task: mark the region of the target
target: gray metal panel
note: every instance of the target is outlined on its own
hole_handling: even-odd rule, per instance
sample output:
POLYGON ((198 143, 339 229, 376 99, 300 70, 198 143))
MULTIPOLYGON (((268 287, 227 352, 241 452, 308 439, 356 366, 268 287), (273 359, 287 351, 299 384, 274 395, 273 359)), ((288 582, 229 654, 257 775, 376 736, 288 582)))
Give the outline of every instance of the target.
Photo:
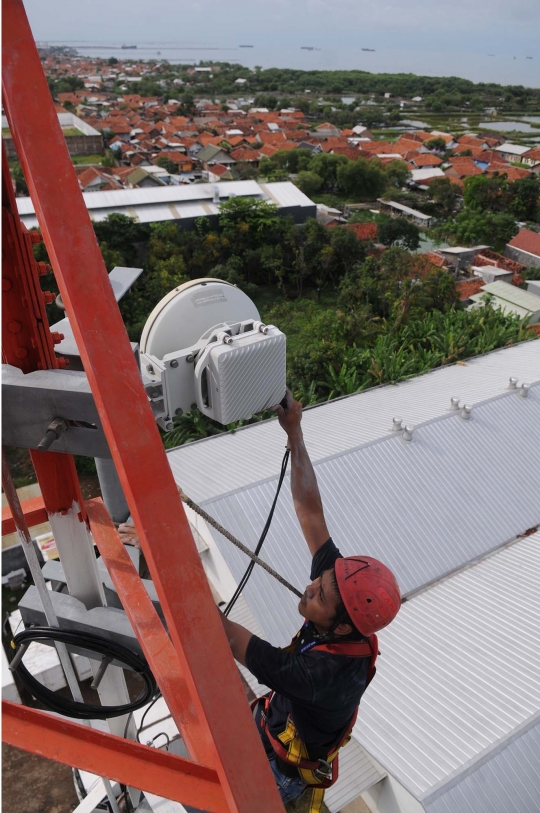
POLYGON ((420 800, 430 792, 452 782, 473 763, 525 726, 540 709, 540 652, 539 641, 540 615, 540 532, 513 544, 481 562, 443 581, 405 604, 394 622, 379 635, 381 653, 377 676, 362 702, 355 736, 384 767, 420 800))
MULTIPOLYGON (((454 413, 416 428, 412 442, 407 443, 397 434, 330 458, 315 465, 330 533, 345 555, 364 553, 382 559, 395 571, 404 594, 408 594, 506 542, 540 522, 540 478, 534 476, 540 456, 540 385, 532 386, 528 399, 511 392, 476 407, 467 422, 454 413)), ((287 476, 262 557, 302 590, 308 579, 311 561, 294 512, 287 476)), ((275 478, 206 503, 206 510, 242 541, 254 547, 265 521, 276 488, 275 478)), ((294 632, 297 621, 295 598, 264 572, 256 567, 244 595, 269 640, 281 640, 294 632)), ((216 532, 214 536, 235 578, 239 579, 245 567, 245 557, 216 532)))
MULTIPOLYGON (((417 424, 448 413, 451 396, 460 397, 464 403, 476 403, 500 394, 507 389, 510 375, 527 382, 540 379, 540 339, 493 352, 462 363, 439 369, 398 384, 376 388, 306 410, 303 419, 303 430, 310 457, 315 461, 391 434, 392 418, 399 415, 408 423, 417 424)), ((284 435, 276 419, 250 426, 238 431, 183 446, 169 452, 168 457, 177 483, 197 502, 209 500, 237 488, 247 487, 279 472, 283 453, 284 435)))
POLYGON ((535 725, 486 762, 482 764, 459 783, 432 800, 423 802, 428 813, 504 813, 537 813, 540 808, 540 721, 535 725))

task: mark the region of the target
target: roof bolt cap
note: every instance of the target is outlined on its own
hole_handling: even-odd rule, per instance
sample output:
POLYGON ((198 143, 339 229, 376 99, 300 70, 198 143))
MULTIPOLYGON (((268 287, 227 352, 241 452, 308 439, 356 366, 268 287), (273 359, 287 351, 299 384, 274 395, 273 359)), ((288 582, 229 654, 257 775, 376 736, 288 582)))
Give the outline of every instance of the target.
POLYGON ((403 419, 399 417, 393 417, 392 431, 401 431, 403 427, 402 428, 403 419))
POLYGON ((514 377, 510 377, 509 382, 509 389, 515 389, 517 388, 518 378, 514 377))
POLYGON ((518 393, 521 397, 525 398, 529 396, 528 395, 530 388, 530 384, 525 383, 518 389, 518 393))
POLYGON ((465 420, 469 420, 471 416, 472 410, 472 406, 468 405, 465 405, 461 411, 460 416, 461 414, 461 418, 465 420))
POLYGON ((451 397, 450 402, 451 406, 449 407, 453 410, 458 410, 460 405, 460 398, 458 397, 451 397))

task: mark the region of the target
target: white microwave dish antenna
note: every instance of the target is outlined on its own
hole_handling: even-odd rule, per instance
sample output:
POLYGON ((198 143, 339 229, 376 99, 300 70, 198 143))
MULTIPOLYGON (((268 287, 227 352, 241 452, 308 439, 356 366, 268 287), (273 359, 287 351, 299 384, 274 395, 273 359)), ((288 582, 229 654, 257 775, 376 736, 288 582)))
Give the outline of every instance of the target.
POLYGON ((196 344, 204 333, 216 325, 223 323, 231 324, 247 319, 260 320, 260 315, 255 305, 245 293, 233 285, 222 280, 210 278, 201 278, 183 284, 174 289, 157 304, 148 318, 142 333, 140 345, 141 353, 148 354, 161 359, 169 353, 191 347, 196 344))

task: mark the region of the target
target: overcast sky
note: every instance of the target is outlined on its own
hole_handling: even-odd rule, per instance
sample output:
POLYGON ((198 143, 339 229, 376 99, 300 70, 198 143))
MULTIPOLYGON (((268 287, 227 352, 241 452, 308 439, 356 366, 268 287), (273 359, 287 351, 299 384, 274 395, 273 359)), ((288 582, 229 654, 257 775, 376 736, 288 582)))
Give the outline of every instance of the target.
POLYGON ((540 0, 383 0, 228 0, 115 0, 26 0, 25 4, 35 37, 39 40, 78 40, 136 42, 146 41, 222 45, 246 42, 259 46, 292 46, 311 45, 323 48, 364 47, 437 51, 445 63, 457 52, 490 52, 524 59, 526 55, 534 55, 535 69, 540 72, 540 0))

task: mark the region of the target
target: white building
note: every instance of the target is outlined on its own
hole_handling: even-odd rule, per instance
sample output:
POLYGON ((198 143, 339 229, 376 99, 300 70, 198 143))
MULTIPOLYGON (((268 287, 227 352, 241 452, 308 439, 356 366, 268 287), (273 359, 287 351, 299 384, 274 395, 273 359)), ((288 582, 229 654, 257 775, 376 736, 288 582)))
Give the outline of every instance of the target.
POLYGON ((505 143, 494 148, 494 150, 498 152, 503 160, 513 163, 522 163, 522 157, 531 150, 530 146, 517 145, 506 141, 505 143))

